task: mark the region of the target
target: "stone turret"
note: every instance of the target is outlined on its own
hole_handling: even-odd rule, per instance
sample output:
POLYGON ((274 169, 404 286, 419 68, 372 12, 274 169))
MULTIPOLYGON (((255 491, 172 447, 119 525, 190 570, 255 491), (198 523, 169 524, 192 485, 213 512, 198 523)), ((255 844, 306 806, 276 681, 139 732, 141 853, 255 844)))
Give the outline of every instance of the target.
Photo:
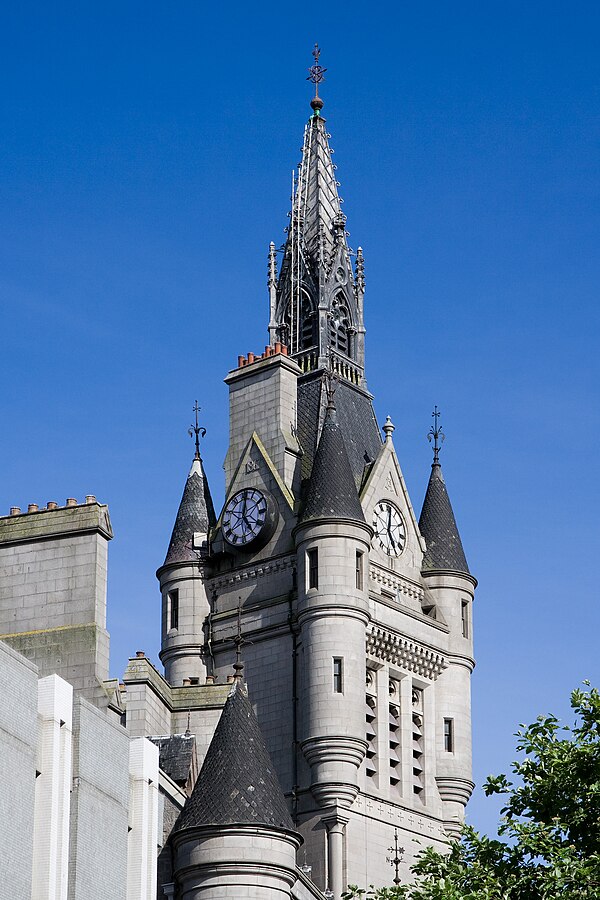
POLYGON ((321 818, 328 831, 328 885, 338 899, 343 888, 344 809, 351 806, 358 792, 358 769, 364 757, 367 745, 364 734, 365 631, 369 619, 367 582, 369 545, 372 531, 365 520, 331 394, 299 523, 295 530, 298 576, 298 619, 303 666, 301 698, 302 720, 301 749, 310 768, 310 789, 318 805, 328 812, 321 818))
POLYGON ((204 625, 210 609, 205 583, 208 555, 208 533, 216 521, 211 495, 199 452, 197 451, 187 478, 164 564, 157 571, 162 597, 162 646, 160 657, 165 669, 166 680, 173 686, 181 685, 185 678, 200 678, 202 684, 208 671, 204 657, 204 625))
POLYGON ((225 705, 196 784, 173 829, 174 871, 180 900, 221 900, 232 897, 289 899, 296 877, 296 852, 302 840, 295 830, 244 683, 237 676, 225 705))
POLYGON ((470 573, 439 460, 439 449, 435 437, 434 460, 419 522, 419 527, 427 548, 423 561, 422 575, 432 598, 450 630, 450 651, 447 658, 449 665, 435 683, 438 729, 436 737, 436 780, 443 806, 444 827, 450 835, 458 835, 464 816, 464 809, 473 789, 471 758, 471 716, 470 679, 474 666, 472 632, 472 609, 476 580, 470 573))

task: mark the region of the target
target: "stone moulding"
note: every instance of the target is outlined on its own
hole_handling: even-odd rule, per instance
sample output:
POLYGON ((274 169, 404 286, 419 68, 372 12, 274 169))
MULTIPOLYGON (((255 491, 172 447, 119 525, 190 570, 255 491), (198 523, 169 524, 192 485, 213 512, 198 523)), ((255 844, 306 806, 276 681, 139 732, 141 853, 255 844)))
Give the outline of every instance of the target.
POLYGON ((276 558, 272 560, 249 567, 237 570, 229 574, 222 576, 218 576, 209 580, 210 588, 214 590, 226 588, 247 581, 254 581, 278 572, 283 571, 291 567, 295 564, 296 556, 289 556, 276 558))
POLYGON ((370 578, 373 583, 382 585, 385 588, 391 589, 395 592, 417 600, 422 603, 425 597, 425 592, 423 588, 415 583, 401 576, 383 569, 377 566, 371 565, 369 570, 370 578))
POLYGON ((434 681, 449 664, 443 655, 417 642, 404 637, 397 633, 378 625, 372 625, 367 630, 367 641, 366 646, 367 654, 399 666, 434 681))

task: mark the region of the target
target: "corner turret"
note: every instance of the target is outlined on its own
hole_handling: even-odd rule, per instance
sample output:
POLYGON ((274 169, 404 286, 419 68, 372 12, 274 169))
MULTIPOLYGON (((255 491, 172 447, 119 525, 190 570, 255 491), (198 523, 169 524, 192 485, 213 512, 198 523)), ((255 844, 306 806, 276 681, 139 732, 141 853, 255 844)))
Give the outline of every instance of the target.
POLYGON ((208 534, 216 521, 211 495, 199 451, 199 434, 205 430, 198 426, 196 405, 196 425, 190 430, 196 433, 196 452, 185 485, 164 563, 157 572, 162 596, 162 642, 160 657, 165 669, 166 680, 173 686, 181 685, 186 678, 200 678, 202 684, 208 671, 204 658, 204 625, 210 609, 205 583, 208 561, 208 534))
POLYGON ((174 850, 174 865, 177 882, 186 900, 220 900, 223 896, 257 898, 273 896, 289 899, 296 876, 296 852, 302 841, 294 828, 281 787, 276 775, 244 684, 237 674, 209 748, 197 782, 174 827, 171 839, 174 850))
POLYGON ((436 406, 433 413, 435 424, 427 435, 433 442, 434 456, 431 473, 418 525, 426 543, 426 552, 423 559, 422 575, 430 595, 450 630, 449 640, 448 667, 435 682, 436 706, 440 713, 436 738, 436 782, 442 803, 444 826, 449 835, 458 836, 464 817, 464 809, 473 789, 471 762, 471 720, 470 677, 474 667, 472 631, 472 607, 477 581, 470 573, 439 460, 439 455, 444 436, 438 421, 440 413, 436 406))

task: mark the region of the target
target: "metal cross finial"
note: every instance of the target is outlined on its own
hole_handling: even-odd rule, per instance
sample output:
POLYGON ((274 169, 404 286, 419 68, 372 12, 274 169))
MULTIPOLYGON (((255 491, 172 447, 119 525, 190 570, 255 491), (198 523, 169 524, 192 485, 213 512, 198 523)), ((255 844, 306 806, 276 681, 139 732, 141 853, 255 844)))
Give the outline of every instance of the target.
POLYGON ((241 660, 241 650, 242 646, 245 642, 242 633, 241 613, 242 611, 242 601, 240 596, 238 601, 237 618, 237 632, 234 641, 236 649, 236 661, 233 667, 234 669, 234 680, 242 680, 244 665, 241 660))
POLYGON ((440 412, 436 404, 432 415, 435 424, 430 429, 427 436, 430 443, 433 439, 433 446, 434 456, 433 465, 439 465, 439 454, 441 447, 441 445, 445 439, 445 435, 443 432, 442 427, 438 425, 438 420, 440 416, 440 412))
POLYGON ((195 425, 190 426, 188 430, 190 437, 195 435, 195 459, 200 459, 200 436, 204 437, 206 433, 206 428, 199 426, 198 421, 198 414, 201 408, 196 399, 193 409, 195 413, 195 425))
POLYGON ((401 882, 399 875, 399 867, 404 855, 404 848, 399 846, 398 837, 398 830, 395 828, 394 835, 394 846, 389 848, 388 847, 388 852, 394 856, 388 857, 387 860, 391 866, 393 866, 395 871, 394 884, 398 886, 401 882))
POLYGON ((320 102, 314 107, 316 114, 322 106, 318 92, 319 84, 323 82, 325 73, 328 70, 320 65, 319 60, 321 51, 317 43, 315 43, 312 54, 316 62, 308 69, 309 73, 307 80, 311 81, 315 86, 315 95, 314 100, 320 102))

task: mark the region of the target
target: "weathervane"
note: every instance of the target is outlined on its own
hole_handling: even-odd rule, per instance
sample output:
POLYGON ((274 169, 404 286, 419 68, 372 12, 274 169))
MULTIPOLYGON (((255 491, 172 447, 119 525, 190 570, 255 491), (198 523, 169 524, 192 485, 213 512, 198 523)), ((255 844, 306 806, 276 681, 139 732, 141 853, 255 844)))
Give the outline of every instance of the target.
POLYGON ((195 459, 200 459, 200 436, 204 437, 206 433, 206 428, 199 426, 198 421, 198 414, 201 408, 196 399, 193 410, 195 414, 195 425, 189 426, 191 427, 187 430, 191 438, 195 434, 195 459))
POLYGON ((440 416, 440 412, 436 404, 432 414, 435 424, 430 429, 427 436, 430 443, 433 439, 433 444, 434 458, 433 463, 434 465, 439 464, 439 454, 441 447, 441 445, 445 439, 445 435, 443 432, 442 427, 438 425, 438 420, 440 416))
POLYGON ((395 828, 394 835, 394 846, 389 848, 388 847, 388 852, 394 856, 387 858, 387 862, 394 867, 395 872, 395 876, 393 880, 395 885, 399 885, 401 882, 399 875, 399 867, 404 855, 404 848, 399 847, 398 836, 398 830, 395 828))
POLYGON ((319 114, 319 110, 323 107, 323 102, 319 96, 318 90, 319 84, 323 82, 325 73, 328 70, 320 65, 319 61, 321 50, 316 42, 312 54, 316 62, 308 69, 309 73, 307 80, 311 81, 315 86, 315 96, 311 102, 311 106, 315 112, 315 116, 319 114))

